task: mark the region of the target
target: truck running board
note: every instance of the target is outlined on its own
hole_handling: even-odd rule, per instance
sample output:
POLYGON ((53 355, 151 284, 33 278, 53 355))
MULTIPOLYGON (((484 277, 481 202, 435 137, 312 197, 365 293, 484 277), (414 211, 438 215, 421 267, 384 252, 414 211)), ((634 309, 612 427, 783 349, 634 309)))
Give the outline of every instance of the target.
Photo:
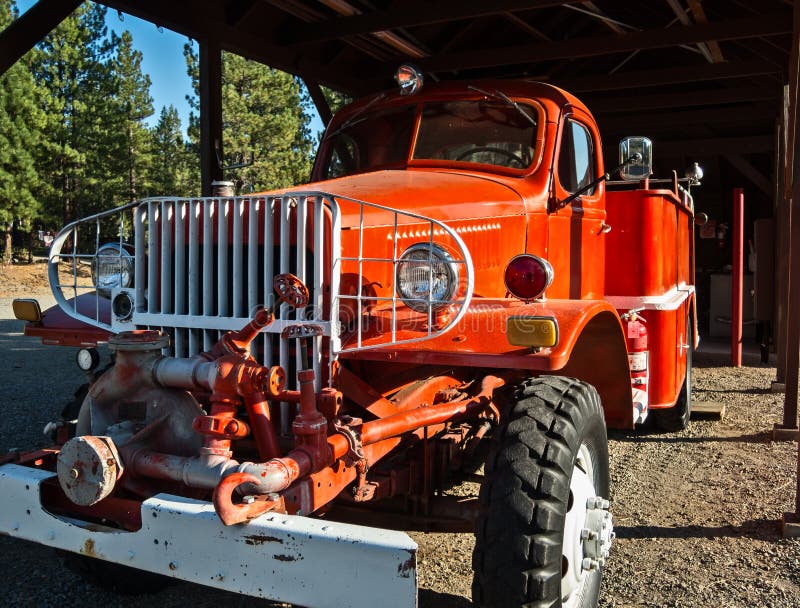
POLYGON ((237 593, 314 608, 366 608, 375 606, 375 597, 389 598, 392 606, 413 608, 417 605, 416 554, 417 546, 405 533, 282 514, 265 514, 243 525, 225 526, 218 518, 211 503, 161 493, 143 502, 141 508, 142 528, 134 533, 55 516, 44 509, 40 501, 40 485, 54 473, 11 464, 0 467, 0 493, 4 498, 0 514, 0 534, 11 536, 168 576, 237 593))

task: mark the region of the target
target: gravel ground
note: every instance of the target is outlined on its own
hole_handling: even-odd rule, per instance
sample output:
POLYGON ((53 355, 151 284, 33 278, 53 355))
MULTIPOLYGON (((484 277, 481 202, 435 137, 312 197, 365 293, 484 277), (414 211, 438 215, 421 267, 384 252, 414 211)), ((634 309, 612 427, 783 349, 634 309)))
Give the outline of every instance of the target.
MULTIPOLYGON (((794 509, 796 443, 771 443, 769 431, 780 418, 783 396, 768 393, 775 368, 758 366, 756 357, 745 361, 751 365, 738 370, 725 367, 726 356, 701 351, 695 355, 694 400, 725 402, 728 412, 724 421, 693 420, 688 431, 674 434, 610 433, 613 509, 618 537, 604 579, 600 607, 800 607, 800 541, 781 539, 779 521, 782 513, 794 509)), ((12 319, 10 300, 34 289, 36 281, 16 287, 5 272, 0 272, 0 381, 6 388, 0 401, 0 451, 43 444, 42 427, 57 416, 65 400, 83 382, 74 365, 74 349, 41 346, 36 340, 20 337, 21 323, 12 319)), ((179 584, 154 596, 134 597, 116 595, 90 586, 62 566, 50 549, 0 536, 0 568, 4 573, 3 606, 166 606, 228 606, 271 607, 276 605, 189 584, 179 584)), ((470 559, 473 543, 471 535, 410 533, 419 544, 420 605, 424 608, 456 608, 470 606, 470 559)))

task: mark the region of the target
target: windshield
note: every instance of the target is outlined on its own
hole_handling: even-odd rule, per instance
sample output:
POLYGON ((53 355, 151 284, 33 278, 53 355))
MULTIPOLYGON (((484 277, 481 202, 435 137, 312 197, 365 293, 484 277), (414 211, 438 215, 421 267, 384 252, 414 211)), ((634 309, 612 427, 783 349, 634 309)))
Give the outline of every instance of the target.
POLYGON ((325 178, 333 178, 381 167, 406 164, 416 111, 416 106, 410 105, 375 111, 357 118, 349 125, 335 133, 328 148, 329 156, 325 169, 325 178))
POLYGON ((357 118, 344 128, 334 132, 328 149, 324 172, 326 179, 374 169, 404 166, 409 161, 434 161, 438 164, 478 163, 521 170, 529 167, 534 157, 537 126, 530 118, 538 115, 532 107, 521 104, 529 118, 512 105, 501 100, 486 100, 431 102, 422 105, 419 130, 413 152, 409 155, 417 108, 416 104, 374 111, 357 118))

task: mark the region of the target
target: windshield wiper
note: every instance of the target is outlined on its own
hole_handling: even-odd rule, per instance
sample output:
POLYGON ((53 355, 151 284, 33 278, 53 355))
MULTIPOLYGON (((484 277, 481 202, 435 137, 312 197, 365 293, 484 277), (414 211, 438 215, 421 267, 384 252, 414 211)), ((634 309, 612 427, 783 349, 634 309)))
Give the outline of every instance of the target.
POLYGON ((522 106, 510 98, 500 90, 496 90, 492 93, 481 89, 472 85, 468 85, 468 89, 475 91, 487 97, 500 100, 515 108, 519 113, 533 125, 536 126, 536 120, 525 111, 522 106))
POLYGON ((323 137, 322 141, 326 141, 331 138, 337 135, 346 129, 366 119, 364 115, 374 104, 386 97, 386 93, 385 92, 378 95, 370 101, 351 117, 343 122, 338 128, 333 131, 328 133, 323 137))

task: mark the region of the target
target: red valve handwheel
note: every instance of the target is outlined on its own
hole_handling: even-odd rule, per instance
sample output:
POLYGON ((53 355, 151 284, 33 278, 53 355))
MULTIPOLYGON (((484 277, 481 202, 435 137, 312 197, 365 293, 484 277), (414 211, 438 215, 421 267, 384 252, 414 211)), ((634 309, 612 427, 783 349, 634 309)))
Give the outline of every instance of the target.
POLYGON ((308 304, 309 296, 308 289, 299 278, 294 275, 289 273, 276 275, 273 282, 273 286, 281 301, 294 308, 303 308, 308 304))

